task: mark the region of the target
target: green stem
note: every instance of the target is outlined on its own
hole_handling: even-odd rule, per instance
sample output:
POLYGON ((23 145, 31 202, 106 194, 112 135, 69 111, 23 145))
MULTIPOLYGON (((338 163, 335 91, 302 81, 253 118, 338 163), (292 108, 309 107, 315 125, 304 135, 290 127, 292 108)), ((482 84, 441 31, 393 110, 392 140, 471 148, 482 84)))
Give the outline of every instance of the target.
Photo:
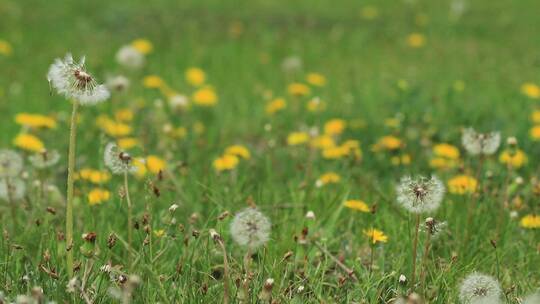
POLYGON ((73 212, 74 185, 75 163, 75 156, 76 138, 77 122, 78 102, 74 101, 73 104, 70 128, 69 146, 68 155, 68 167, 67 190, 66 220, 66 248, 67 252, 66 259, 69 278, 73 277, 73 212))
POLYGON ((128 208, 128 260, 128 264, 130 271, 132 268, 132 231, 133 227, 132 220, 132 205, 129 193, 128 180, 128 175, 127 171, 125 172, 124 173, 124 189, 126 197, 128 208))
POLYGON ((417 254, 418 238, 419 230, 420 218, 420 214, 417 214, 416 218, 415 235, 413 246, 412 261, 412 270, 411 281, 411 285, 414 291, 415 286, 416 272, 416 264, 417 254))

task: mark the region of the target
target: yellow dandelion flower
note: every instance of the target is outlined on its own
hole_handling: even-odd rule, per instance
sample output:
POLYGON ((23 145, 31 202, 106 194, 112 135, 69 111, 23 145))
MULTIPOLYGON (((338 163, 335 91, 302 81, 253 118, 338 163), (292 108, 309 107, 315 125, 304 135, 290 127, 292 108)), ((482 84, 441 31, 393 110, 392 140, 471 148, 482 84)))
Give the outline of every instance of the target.
POLYGON ((93 206, 94 205, 98 205, 110 199, 110 192, 104 189, 98 188, 94 188, 88 193, 87 197, 89 205, 93 206))
POLYGON ((41 152, 44 148, 45 147, 43 142, 37 137, 33 135, 26 133, 19 133, 21 134, 17 135, 13 141, 13 144, 17 147, 24 150, 34 152, 41 152))
POLYGON ((309 100, 306 105, 306 109, 311 112, 321 112, 325 110, 326 108, 326 103, 319 98, 320 97, 316 97, 309 100))
POLYGON ((403 166, 408 165, 411 163, 411 156, 408 154, 402 154, 404 155, 392 156, 390 160, 392 165, 396 166, 403 165, 403 166))
POLYGON ((193 100, 195 104, 200 105, 198 106, 210 107, 214 106, 217 102, 218 101, 218 97, 216 93, 213 88, 209 87, 206 87, 199 89, 193 93, 192 100, 193 100))
POLYGON ((350 153, 348 147, 338 146, 334 147, 331 147, 327 148, 322 151, 323 158, 328 159, 338 159, 346 156, 350 153))
POLYGON ((532 214, 531 214, 523 217, 520 221, 520 226, 524 228, 531 229, 536 229, 540 228, 540 216, 532 214))
POLYGON ((134 113, 130 109, 124 108, 125 109, 120 109, 116 111, 114 115, 116 120, 122 122, 127 123, 125 122, 130 122, 132 121, 134 117, 134 113))
POLYGON ((191 67, 186 70, 185 74, 185 78, 186 80, 190 85, 198 87, 204 84, 206 80, 206 76, 205 72, 201 69, 196 67, 191 67))
POLYGON ((376 19, 379 15, 379 12, 377 7, 373 6, 366 6, 362 8, 360 12, 360 15, 363 19, 370 20, 376 19))
POLYGON ((363 232, 365 236, 367 236, 372 244, 377 244, 375 243, 381 242, 385 243, 388 241, 388 237, 385 235, 383 231, 377 229, 371 228, 367 230, 364 230, 363 232))
POLYGON ((234 155, 226 154, 214 160, 213 165, 216 171, 220 172, 222 171, 235 169, 239 162, 239 161, 238 157, 234 155))
POLYGON ((431 168, 440 169, 447 169, 454 168, 457 166, 458 162, 455 160, 450 159, 442 157, 435 157, 431 159, 430 160, 429 164, 431 168))
POLYGON ((316 137, 311 140, 310 145, 313 148, 323 149, 327 149, 336 146, 336 144, 332 136, 323 134, 316 137))
POLYGON ((300 97, 309 95, 311 91, 309 87, 306 85, 302 83, 291 83, 290 85, 289 83, 288 90, 289 94, 295 96, 300 97))
POLYGON ((514 150, 515 151, 506 150, 501 153, 499 157, 499 161, 504 164, 505 164, 514 168, 519 168, 523 166, 527 161, 527 156, 522 150, 518 149, 514 150))
POLYGON ((284 99, 282 98, 277 98, 267 103, 267 104, 265 109, 266 113, 271 115, 286 108, 286 103, 284 99))
POLYGON ((10 56, 12 53, 12 47, 10 43, 4 40, 0 39, 0 54, 7 56, 10 56))
POLYGON ((182 139, 186 137, 188 133, 187 128, 183 127, 177 127, 175 128, 170 125, 170 124, 168 124, 163 127, 164 133, 165 133, 173 138, 180 139, 182 139))
POLYGON ((146 164, 148 171, 149 171, 153 174, 157 174, 164 170, 166 167, 166 161, 161 158, 157 156, 153 155, 149 155, 146 159, 146 164))
POLYGON ((537 126, 533 126, 529 131, 530 138, 536 141, 540 140, 540 125, 535 125, 537 126))
POLYGON ((166 85, 163 79, 160 77, 156 75, 149 75, 143 78, 143 86, 147 88, 154 88, 152 89, 162 88, 166 86, 166 85))
POLYGON ((528 97, 534 99, 539 99, 540 97, 540 86, 537 85, 529 82, 530 83, 524 83, 521 87, 521 92, 528 97))
POLYGON ((165 236, 165 230, 163 229, 158 229, 160 230, 156 230, 155 229, 154 234, 156 237, 156 238, 160 238, 164 236, 165 236))
POLYGON ((111 176, 107 171, 91 170, 88 179, 91 183, 96 184, 102 184, 107 182, 110 180, 111 176))
POLYGON ((466 175, 459 175, 454 177, 448 181, 448 190, 450 193, 457 194, 461 195, 469 193, 473 193, 476 191, 478 184, 477 180, 473 177, 466 175))
POLYGON ((307 82, 313 86, 316 86, 321 87, 325 86, 327 81, 325 76, 321 74, 317 73, 308 73, 306 77, 306 82, 307 82))
POLYGON ((296 145, 300 145, 305 143, 309 141, 309 135, 305 132, 293 132, 289 134, 287 138, 287 144, 292 146, 296 145))
POLYGON ((329 184, 335 184, 340 182, 341 178, 337 173, 332 172, 329 172, 325 173, 318 178, 316 182, 316 186, 320 187, 329 184))
POLYGON ((368 213, 372 210, 370 208, 364 201, 360 200, 347 200, 346 202, 345 200, 344 206, 348 208, 366 213, 368 213))
POLYGON ((137 146, 139 143, 138 139, 131 137, 127 137, 123 138, 119 138, 117 141, 117 146, 124 150, 128 150, 137 146))
POLYGON ((531 114, 530 118, 533 123, 539 124, 540 122, 540 110, 534 110, 531 114))
POLYGON ((136 50, 145 55, 151 53, 153 50, 153 45, 149 40, 145 39, 135 39, 131 44, 136 50))
POLYGON ((48 129, 56 128, 57 126, 56 120, 48 116, 38 114, 20 113, 15 116, 15 122, 20 125, 29 127, 34 128, 50 128, 48 129))
POLYGON ((426 39, 424 35, 419 33, 411 33, 407 38, 407 43, 410 47, 415 48, 419 48, 424 46, 426 41, 426 39))
POLYGON ((346 122, 342 119, 333 119, 328 121, 327 121, 324 126, 324 133, 328 135, 338 135, 342 133, 345 130, 346 126, 346 122))
POLYGON ((146 161, 144 158, 134 158, 133 161, 133 166, 136 168, 135 173, 134 173, 137 178, 141 178, 145 176, 147 174, 146 161))
POLYGON ((96 122, 98 126, 103 132, 112 137, 124 137, 129 135, 133 132, 131 126, 123 123, 114 121, 109 119, 102 119, 98 118, 96 122))
POLYGON ((239 145, 234 145, 227 147, 225 150, 225 154, 233 155, 239 157, 246 159, 249 159, 251 156, 250 152, 245 146, 239 145))
POLYGON ((402 143, 401 139, 398 138, 390 135, 391 136, 384 136, 379 139, 373 146, 373 151, 387 150, 391 151, 396 150, 402 147, 403 143, 402 143))
POLYGON ((451 160, 455 160, 459 159, 460 155, 459 149, 455 146, 446 143, 443 143, 433 146, 433 152, 436 156, 446 158, 451 160))

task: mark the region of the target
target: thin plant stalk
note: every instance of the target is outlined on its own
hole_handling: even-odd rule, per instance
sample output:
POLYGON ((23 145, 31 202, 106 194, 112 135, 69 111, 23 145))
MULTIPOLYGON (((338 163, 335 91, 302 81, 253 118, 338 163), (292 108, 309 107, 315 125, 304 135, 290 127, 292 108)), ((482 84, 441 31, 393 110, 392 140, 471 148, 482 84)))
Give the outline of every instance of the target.
POLYGON ((481 183, 480 176, 482 171, 484 160, 484 155, 480 154, 479 162, 476 173, 475 178, 477 182, 477 189, 471 194, 472 198, 469 204, 467 212, 467 219, 465 229, 465 236, 463 240, 463 247, 467 244, 470 236, 469 232, 472 223, 473 215, 476 211, 477 201, 479 197, 481 189, 481 183), (478 193, 475 192, 478 191, 478 193))
POLYGON ((420 214, 417 214, 416 216, 415 235, 413 244, 412 261, 412 266, 411 285, 414 290, 416 275, 416 260, 417 254, 418 238, 419 232, 420 218, 420 214))
POLYGON ((72 249, 73 245, 73 210, 74 188, 75 162, 76 135, 77 127, 77 116, 79 104, 76 100, 73 103, 70 127, 69 147, 68 154, 68 166, 67 189, 66 219, 66 246, 67 254, 66 252, 67 271, 70 278, 73 277, 73 253, 72 249))
POLYGON ((244 299, 246 303, 250 303, 252 301, 248 300, 250 299, 249 287, 250 283, 250 267, 251 253, 251 249, 248 249, 244 257, 244 263, 245 275, 245 279, 243 283, 244 295, 245 299, 244 299))
POLYGON ((133 233, 132 231, 133 227, 132 218, 132 205, 129 193, 128 176, 127 170, 125 173, 124 171, 124 188, 128 209, 128 214, 127 218, 128 224, 127 222, 128 228, 128 266, 131 271, 132 268, 132 237, 133 233))
POLYGON ((504 197, 500 204, 499 209, 498 219, 497 222, 496 237, 500 239, 501 230, 504 220, 504 210, 505 204, 508 200, 509 199, 509 195, 510 179, 513 172, 512 171, 512 166, 508 163, 507 170, 507 175, 505 179, 504 196, 504 197))
POLYGON ((223 302, 224 304, 228 304, 230 302, 229 297, 230 292, 229 283, 229 267, 226 249, 224 244, 222 240, 220 239, 219 238, 218 243, 222 251, 223 257, 223 268, 224 268, 223 272, 223 276, 224 282, 223 280, 224 287, 223 302))
POLYGON ((7 176, 5 179, 5 180, 7 192, 8 203, 10 207, 12 215, 14 226, 15 227, 17 227, 18 226, 18 222, 16 206, 13 198, 13 194, 12 191, 13 191, 10 180, 7 176))
MULTIPOLYGON (((424 249, 423 258, 422 262, 423 264, 420 277, 421 283, 422 288, 425 289, 425 275, 426 277, 427 269, 428 257, 429 253, 431 237, 431 234, 428 230, 426 234, 426 239, 424 249)), ((425 290, 424 289, 424 294, 425 292, 425 290)))

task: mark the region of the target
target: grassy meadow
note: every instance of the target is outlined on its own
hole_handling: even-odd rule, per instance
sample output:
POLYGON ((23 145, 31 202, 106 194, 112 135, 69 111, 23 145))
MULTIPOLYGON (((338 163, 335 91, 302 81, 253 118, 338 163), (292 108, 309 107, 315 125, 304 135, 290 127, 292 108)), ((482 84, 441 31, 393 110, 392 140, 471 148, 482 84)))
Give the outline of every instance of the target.
MULTIPOLYGON (((322 1, 235 0, 77 1, 0 0, 0 229, 0 303, 533 303, 539 300, 523 300, 540 289, 540 101, 540 1, 470 0, 322 1), (423 176, 445 186, 439 208, 411 212, 399 190, 405 176, 423 176), (51 63, 71 52, 76 63, 86 55, 85 68, 92 78, 76 64, 69 67, 71 85, 62 91, 50 76, 51 63), (500 287, 474 291, 479 300, 497 288, 497 295, 485 301, 464 299, 465 278, 475 272, 490 276, 500 287), (109 89, 104 101, 90 107, 72 95, 95 80, 109 89), (267 222, 235 222, 238 212, 258 210, 267 222), (70 181, 74 183, 73 196, 67 195, 70 181)), ((434 199, 440 191, 432 183, 410 189, 420 203, 434 199)))

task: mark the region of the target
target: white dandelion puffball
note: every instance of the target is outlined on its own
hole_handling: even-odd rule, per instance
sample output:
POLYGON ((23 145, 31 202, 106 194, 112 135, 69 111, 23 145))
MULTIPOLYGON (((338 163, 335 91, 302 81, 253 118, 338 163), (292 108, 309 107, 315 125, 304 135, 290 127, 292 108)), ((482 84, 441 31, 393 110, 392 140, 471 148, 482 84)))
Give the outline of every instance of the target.
POLYGON ((468 128, 463 131, 462 138, 462 143, 467 152, 472 155, 479 155, 477 154, 489 155, 494 154, 497 150, 500 144, 501 138, 499 132, 479 133, 472 128, 468 128))
POLYGON ((20 174, 22 170, 23 166, 23 160, 20 155, 16 152, 11 150, 5 149, 0 149, 0 178, 10 177, 14 177, 20 174))
POLYGON ((105 148, 104 153, 104 161, 106 166, 110 169, 113 174, 117 174, 132 173, 136 171, 136 167, 132 163, 132 157, 128 153, 119 150, 118 146, 114 143, 110 142, 105 148))
POLYGON ((106 82, 106 86, 108 87, 110 91, 118 92, 122 92, 126 91, 129 87, 130 86, 130 82, 128 78, 124 76, 120 75, 109 77, 108 77, 106 82))
POLYGON ((21 200, 24 196, 26 192, 26 187, 24 181, 19 178, 13 178, 11 179, 4 179, 0 180, 0 199, 10 202, 21 200))
POLYGON ((285 58, 282 62, 281 67, 284 72, 295 72, 302 69, 303 64, 301 58, 297 56, 290 56, 285 58))
POLYGON ((116 61, 121 65, 126 67, 130 69, 138 69, 142 67, 145 63, 145 59, 144 55, 131 45, 127 45, 120 48, 116 54, 116 61))
POLYGON ((524 300, 522 304, 540 304, 540 292, 537 292, 537 293, 527 296, 524 300))
POLYGON ((256 209, 252 208, 247 208, 235 215, 230 227, 230 231, 233 238, 239 245, 254 249, 263 245, 269 240, 271 229, 271 222, 266 216, 256 209))
POLYGON ((45 150, 43 151, 30 156, 28 158, 31 164, 35 167, 39 169, 43 169, 51 167, 58 163, 60 156, 59 152, 56 150, 45 150))
POLYGON ((83 56, 78 63, 73 60, 71 54, 67 54, 64 59, 57 58, 54 63, 50 66, 47 76, 47 78, 52 87, 57 90, 59 94, 63 95, 65 98, 74 100, 82 105, 94 105, 104 101, 110 97, 110 93, 104 84, 98 84, 92 75, 85 70, 85 59, 83 56))
POLYGON ((170 106, 174 109, 180 108, 184 108, 188 106, 189 102, 188 97, 184 95, 178 94, 176 94, 172 96, 168 99, 170 106))
POLYGON ((444 185, 437 177, 433 176, 430 178, 420 176, 413 179, 407 175, 406 177, 401 178, 400 182, 396 189, 398 203, 404 208, 413 213, 420 213, 434 211, 439 207, 444 195, 445 191, 444 185))
POLYGON ((500 303, 500 298, 502 291, 498 281, 493 277, 483 274, 475 272, 467 276, 461 284, 459 292, 459 298, 462 304, 476 304, 483 303, 485 304, 500 303))

